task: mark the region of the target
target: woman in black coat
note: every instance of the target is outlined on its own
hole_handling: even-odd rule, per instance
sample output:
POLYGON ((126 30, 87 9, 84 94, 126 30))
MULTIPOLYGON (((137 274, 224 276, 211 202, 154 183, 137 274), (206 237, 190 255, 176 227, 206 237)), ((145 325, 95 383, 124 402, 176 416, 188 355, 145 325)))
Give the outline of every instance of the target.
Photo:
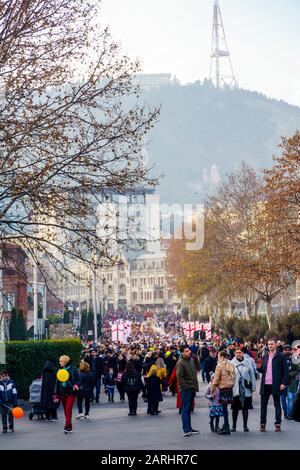
POLYGON ((147 388, 148 408, 151 415, 157 415, 161 412, 158 410, 159 402, 163 400, 161 390, 162 383, 161 379, 157 376, 158 369, 154 364, 150 370, 148 375, 146 387, 147 388))
POLYGON ((132 361, 128 361, 125 371, 122 377, 122 383, 124 386, 124 390, 127 394, 128 398, 129 411, 128 416, 137 416, 137 402, 140 391, 145 389, 145 388, 142 382, 141 376, 134 368, 132 361))
POLYGON ((58 420, 57 416, 57 412, 58 404, 53 401, 53 397, 55 389, 56 381, 56 375, 58 370, 58 366, 57 361, 55 357, 50 356, 46 362, 42 371, 42 377, 41 400, 41 407, 46 410, 46 420, 56 421, 58 420))
POLYGON ((127 360, 125 356, 124 357, 122 353, 120 353, 118 357, 117 369, 116 384, 118 391, 120 395, 120 402, 125 401, 125 394, 124 385, 122 382, 122 377, 124 372, 126 368, 127 360))

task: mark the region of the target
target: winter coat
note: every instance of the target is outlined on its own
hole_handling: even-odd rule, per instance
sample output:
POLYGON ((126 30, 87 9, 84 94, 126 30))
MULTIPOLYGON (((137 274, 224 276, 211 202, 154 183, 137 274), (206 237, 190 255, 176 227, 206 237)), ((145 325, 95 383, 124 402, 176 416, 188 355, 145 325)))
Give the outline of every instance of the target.
POLYGON ((124 391, 128 393, 129 392, 139 392, 144 389, 144 386, 142 382, 141 376, 139 373, 135 372, 131 373, 125 372, 122 377, 121 383, 124 385, 124 391))
POLYGON ((105 355, 102 360, 103 360, 103 369, 104 369, 103 373, 106 374, 108 373, 109 368, 111 368, 114 370, 115 376, 117 373, 117 360, 118 362, 117 356, 115 356, 105 355))
POLYGON ((91 398, 93 397, 94 379, 93 374, 89 371, 85 372, 79 372, 79 381, 80 381, 79 385, 79 389, 77 393, 78 396, 84 398, 91 398))
POLYGON ((112 375, 110 374, 106 374, 104 378, 103 382, 105 386, 114 386, 115 384, 115 379, 113 373, 112 375))
POLYGON ((233 388, 235 381, 235 368, 233 364, 229 360, 225 359, 219 359, 216 367, 215 374, 214 378, 211 385, 212 394, 217 386, 220 390, 233 388))
POLYGON ((100 379, 104 372, 103 359, 100 357, 98 356, 94 359, 94 361, 92 357, 88 357, 85 362, 87 362, 90 366, 90 372, 91 370, 92 375, 98 379, 100 379))
POLYGON ((170 377, 176 365, 178 358, 176 353, 170 353, 172 354, 165 358, 165 362, 168 376, 170 377))
POLYGON ((217 364, 217 358, 212 358, 214 357, 210 356, 205 360, 204 365, 204 372, 208 374, 211 372, 215 372, 215 371, 217 364))
POLYGON ((200 362, 203 362, 208 358, 209 354, 209 350, 206 346, 202 346, 200 352, 200 362))
POLYGON ((293 402, 291 413, 291 416, 295 422, 300 422, 300 392, 297 392, 297 393, 293 402))
POLYGON ((142 371, 143 364, 141 359, 139 358, 137 359, 130 359, 134 366, 135 370, 139 373, 143 372, 142 371))
POLYGON ((118 360, 117 365, 117 372, 119 373, 123 373, 125 371, 126 367, 127 361, 125 357, 124 357, 120 360, 118 360))
POLYGON ((160 382, 164 382, 167 376, 166 369, 165 367, 160 367, 162 368, 158 368, 157 374, 159 378, 162 381, 160 382))
POLYGON ((195 362, 191 356, 190 359, 186 359, 182 358, 178 361, 176 365, 176 369, 178 384, 180 392, 184 390, 191 390, 196 393, 199 389, 197 375, 197 371, 196 367, 195 362))
POLYGON ((55 393, 57 395, 69 395, 76 394, 76 391, 73 390, 74 385, 77 385, 79 389, 80 381, 79 375, 77 369, 72 365, 70 365, 64 368, 69 372, 69 378, 67 382, 61 382, 58 380, 56 380, 56 384, 55 393))
POLYGON ((251 397, 253 392, 256 390, 256 381, 254 372, 250 362, 244 355, 244 360, 239 362, 237 358, 234 358, 231 362, 234 366, 236 370, 234 387, 233 388, 233 396, 240 396, 240 391, 239 382, 242 376, 242 381, 246 380, 252 383, 252 388, 250 389, 244 386, 245 397, 251 397))
POLYGON ((13 407, 17 405, 17 391, 14 382, 9 377, 8 380, 4 381, 0 380, 0 405, 4 404, 13 406, 13 407))
POLYGON ((210 400, 211 393, 210 386, 209 384, 204 395, 209 401, 208 406, 217 406, 221 405, 219 401, 219 390, 217 387, 215 390, 214 397, 213 401, 211 398, 210 400))
POLYGON ((151 356, 152 357, 146 357, 144 363, 142 365, 142 371, 143 375, 147 375, 152 365, 155 365, 156 359, 151 356))
POLYGON ((288 366, 288 391, 292 393, 296 393, 297 389, 297 378, 300 371, 300 366, 296 364, 293 363, 291 358, 288 358, 287 362, 288 366))
POLYGON ((56 379, 56 375, 58 370, 58 366, 54 361, 48 360, 45 364, 42 373, 41 401, 41 408, 53 409, 57 408, 57 404, 53 400, 53 396, 55 391, 56 379))
MULTIPOLYGON (((171 384, 175 383, 176 397, 176 408, 181 409, 182 407, 182 400, 180 392, 178 386, 178 384, 176 372, 176 368, 175 367, 172 373, 168 382, 169 385, 173 385, 171 384)), ((195 406, 195 401, 193 400, 192 404, 191 405, 193 411, 195 406)))
MULTIPOLYGON (((280 384, 288 385, 288 367, 286 359, 283 354, 277 351, 273 359, 272 364, 272 392, 273 396, 279 396, 281 392, 280 391, 280 384)), ((258 367, 258 371, 262 374, 260 393, 263 396, 264 392, 265 381, 268 363, 269 357, 269 353, 264 355, 263 360, 261 367, 258 367)))
POLYGON ((154 402, 158 402, 163 400, 161 390, 161 382, 160 378, 156 375, 152 375, 147 379, 147 383, 146 386, 147 392, 148 402, 152 403, 154 402))

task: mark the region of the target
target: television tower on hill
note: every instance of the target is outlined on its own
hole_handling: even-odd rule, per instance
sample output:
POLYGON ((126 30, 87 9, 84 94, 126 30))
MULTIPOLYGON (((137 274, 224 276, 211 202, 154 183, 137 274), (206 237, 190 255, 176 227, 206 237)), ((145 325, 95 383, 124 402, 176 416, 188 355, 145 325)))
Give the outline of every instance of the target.
POLYGON ((237 87, 238 85, 234 73, 227 44, 221 13, 218 0, 214 0, 213 26, 212 33, 212 48, 211 55, 210 74, 210 78, 216 87, 220 88, 225 85, 232 87, 237 87))

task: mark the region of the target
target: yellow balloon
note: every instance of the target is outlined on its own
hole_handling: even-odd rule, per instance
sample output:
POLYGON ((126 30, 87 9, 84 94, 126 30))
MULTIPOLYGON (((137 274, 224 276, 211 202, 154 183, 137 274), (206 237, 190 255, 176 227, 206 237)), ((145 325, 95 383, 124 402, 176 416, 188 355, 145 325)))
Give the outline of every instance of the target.
POLYGON ((57 378, 60 382, 64 382, 68 381, 69 377, 69 375, 68 371, 64 369, 60 369, 57 373, 57 378))

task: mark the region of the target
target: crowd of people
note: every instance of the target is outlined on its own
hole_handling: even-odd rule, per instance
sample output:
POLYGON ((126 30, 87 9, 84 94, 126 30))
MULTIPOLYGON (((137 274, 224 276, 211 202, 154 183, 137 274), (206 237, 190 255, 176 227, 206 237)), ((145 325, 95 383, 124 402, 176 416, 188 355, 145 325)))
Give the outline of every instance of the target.
MULTIPOLYGON (((241 411, 244 432, 249 432, 248 421, 249 413, 253 408, 253 395, 260 381, 260 432, 266 432, 269 397, 273 397, 275 420, 275 432, 281 431, 282 409, 286 420, 296 419, 292 411, 299 390, 300 365, 291 358, 300 355, 300 344, 294 349, 291 345, 282 343, 273 339, 263 340, 256 344, 244 342, 236 338, 222 338, 215 336, 209 342, 185 338, 179 328, 180 321, 177 317, 169 316, 165 321, 166 335, 159 337, 133 329, 133 334, 127 344, 113 343, 109 337, 105 336, 96 344, 90 341, 84 341, 79 365, 72 364, 71 357, 64 355, 58 358, 49 357, 41 373, 42 377, 41 405, 45 410, 45 418, 50 421, 58 421, 57 408, 62 405, 65 417, 64 433, 68 434, 72 432, 72 415, 76 401, 78 410, 76 419, 83 420, 90 418, 91 404, 105 400, 109 403, 114 403, 117 390, 120 402, 125 402, 127 396, 128 416, 136 416, 138 412, 139 394, 147 404, 147 414, 154 416, 160 415, 159 405, 167 393, 171 393, 176 399, 176 403, 181 419, 184 438, 200 432, 191 425, 191 415, 196 405, 195 399, 201 381, 206 384, 202 399, 207 401, 208 421, 211 432, 223 435, 229 435, 237 430, 239 413, 241 411), (57 380, 57 372, 61 369, 68 371, 68 379, 64 381, 57 380)), ((2 413, 3 432, 14 429, 13 419, 8 407, 16 405, 16 387, 6 371, 2 371, 0 378, 0 402, 2 413)))

